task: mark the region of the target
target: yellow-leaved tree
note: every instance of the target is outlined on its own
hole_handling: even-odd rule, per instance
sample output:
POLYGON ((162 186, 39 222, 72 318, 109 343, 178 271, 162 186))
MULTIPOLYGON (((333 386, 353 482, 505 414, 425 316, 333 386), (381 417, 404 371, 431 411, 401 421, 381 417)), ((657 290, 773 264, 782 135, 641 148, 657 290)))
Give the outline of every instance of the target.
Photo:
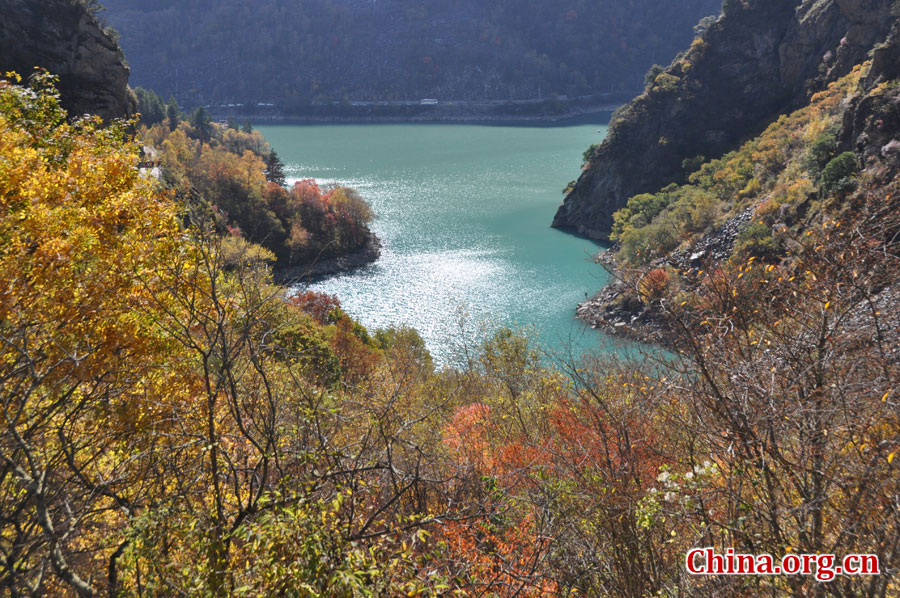
POLYGON ((427 519, 411 501, 441 488, 434 455, 414 444, 422 430, 439 429, 440 409, 427 409, 413 424, 403 423, 396 395, 408 387, 381 383, 384 405, 359 399, 360 389, 339 390, 336 378, 351 379, 337 364, 363 362, 373 370, 381 354, 362 343, 326 342, 329 334, 368 337, 348 320, 330 332, 273 286, 267 267, 272 254, 239 238, 217 235, 203 200, 178 206, 158 181, 139 172, 139 150, 125 122, 105 127, 96 119, 69 121, 59 105, 53 78, 37 73, 28 87, 0 80, 0 593, 12 595, 93 596, 256 596, 287 595, 311 598, 414 594, 441 577, 418 578, 407 542, 427 519), (338 359, 353 348, 367 359, 338 359))
POLYGON ((96 572, 111 570, 123 545, 120 533, 147 481, 138 463, 153 448, 144 432, 156 424, 147 395, 158 395, 166 374, 162 364, 168 343, 157 327, 135 307, 146 301, 148 273, 183 249, 175 208, 154 183, 139 176, 137 146, 128 140, 125 122, 104 129, 97 118, 67 122, 49 76, 37 74, 28 88, 0 81, 0 586, 13 594, 61 594, 96 595, 96 572))

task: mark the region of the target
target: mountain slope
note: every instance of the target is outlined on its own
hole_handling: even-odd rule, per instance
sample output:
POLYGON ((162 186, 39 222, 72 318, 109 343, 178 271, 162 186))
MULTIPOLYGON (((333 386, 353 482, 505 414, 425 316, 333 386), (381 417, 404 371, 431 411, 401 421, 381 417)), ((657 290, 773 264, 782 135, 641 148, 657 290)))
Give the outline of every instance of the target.
POLYGON ((773 118, 804 105, 812 93, 849 72, 879 42, 885 39, 891 22, 889 0, 752 0, 726 2, 723 16, 639 96, 619 112, 604 143, 590 155, 582 175, 558 211, 553 224, 595 238, 607 238, 613 223, 612 215, 636 194, 657 191, 670 182, 680 182, 707 158, 715 158, 736 147, 740 141, 760 133, 773 118))
POLYGON ((645 71, 654 62, 665 62, 692 37, 692 27, 702 17, 719 12, 721 0, 686 0, 676 3, 653 0, 601 1, 512 0, 441 2, 434 0, 269 0, 247 3, 236 0, 171 0, 149 3, 132 0, 106 0, 108 20, 122 33, 123 45, 134 69, 135 82, 167 96, 173 93, 182 104, 271 103, 297 111, 314 101, 394 101, 433 98, 460 100, 509 100, 639 89, 645 71))
MULTIPOLYGON (((669 344, 674 336, 672 312, 692 304, 712 278, 723 272, 750 272, 754 260, 767 272, 783 267, 799 280, 816 278, 814 273, 798 264, 828 248, 820 235, 843 238, 842 227, 848 227, 868 213, 872 220, 865 226, 874 227, 885 240, 866 246, 878 252, 886 263, 896 261, 896 234, 891 228, 900 171, 900 19, 893 15, 884 22, 891 30, 848 73, 813 95, 804 106, 767 124, 760 135, 752 137, 722 157, 702 164, 681 184, 671 184, 654 193, 635 194, 614 216, 610 234, 616 245, 602 255, 602 261, 617 271, 617 282, 580 306, 577 314, 594 327, 669 344)), ((873 292, 893 306, 898 295, 895 279, 883 277, 874 282, 873 292)), ((854 271, 861 268, 848 258, 838 257, 844 266, 854 271)))

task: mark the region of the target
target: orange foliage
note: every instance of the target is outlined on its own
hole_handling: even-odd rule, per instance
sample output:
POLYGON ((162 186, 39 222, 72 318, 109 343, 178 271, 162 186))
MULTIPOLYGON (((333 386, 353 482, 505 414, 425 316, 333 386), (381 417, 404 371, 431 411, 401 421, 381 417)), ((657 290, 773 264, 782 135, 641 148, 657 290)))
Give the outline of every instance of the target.
POLYGON ((665 296, 669 286, 671 277, 665 268, 654 268, 646 273, 641 281, 640 286, 641 296, 645 301, 650 302, 657 300, 665 296))
POLYGON ((449 523, 441 527, 436 539, 446 545, 447 557, 446 567, 450 567, 458 575, 460 590, 477 595, 502 597, 547 598, 559 595, 559 584, 541 575, 543 558, 551 539, 540 534, 533 517, 527 516, 524 520, 514 525, 498 525, 482 519, 472 522, 459 522, 449 523))
POLYGON ((341 308, 340 302, 336 296, 326 294, 313 291, 308 291, 297 294, 289 299, 289 303, 299 308, 322 324, 327 324, 335 310, 341 308))
POLYGON ((463 462, 482 471, 487 470, 493 462, 488 450, 487 435, 487 428, 489 424, 490 408, 482 403, 474 403, 460 408, 446 426, 444 436, 444 444, 458 455, 463 462))

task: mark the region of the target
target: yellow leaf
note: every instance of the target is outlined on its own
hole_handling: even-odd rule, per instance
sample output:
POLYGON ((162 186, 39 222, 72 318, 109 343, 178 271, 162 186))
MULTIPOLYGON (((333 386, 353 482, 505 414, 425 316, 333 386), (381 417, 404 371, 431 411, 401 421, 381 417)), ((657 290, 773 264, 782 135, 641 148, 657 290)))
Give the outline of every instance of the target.
POLYGON ((888 462, 890 465, 896 456, 896 452, 892 452, 888 457, 888 462))

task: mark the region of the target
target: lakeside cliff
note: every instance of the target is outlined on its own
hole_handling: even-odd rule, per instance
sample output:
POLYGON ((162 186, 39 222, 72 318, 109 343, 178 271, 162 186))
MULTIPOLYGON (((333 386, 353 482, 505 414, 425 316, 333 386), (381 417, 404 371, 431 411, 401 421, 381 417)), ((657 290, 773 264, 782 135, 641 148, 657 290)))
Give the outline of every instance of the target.
POLYGON ((68 0, 44 0, 40 2, 25 0, 2 0, 0 6, 0 74, 13 70, 26 77, 37 67, 41 67, 58 76, 62 105, 72 117, 89 113, 99 115, 105 120, 133 115, 136 109, 136 100, 128 88, 129 68, 115 39, 83 2, 68 0))
MULTIPOLYGON (((707 35, 657 78, 655 84, 620 112, 606 141, 593 152, 582 176, 560 210, 555 224, 616 243, 598 259, 615 273, 616 282, 577 308, 578 318, 611 333, 673 344, 673 305, 689 305, 709 282, 708 276, 757 260, 769 268, 794 267, 812 250, 803 241, 821 228, 855 218, 880 194, 890 201, 900 168, 900 24, 888 1, 800 3, 790 11, 782 3, 758 2, 731 7, 707 35), (725 34, 740 25, 746 36, 741 45, 725 34)), ((893 281, 884 281, 872 291, 889 302, 896 295, 893 281)))
POLYGON ((615 115, 607 139, 588 155, 583 172, 554 218, 553 225, 597 239, 609 239, 614 213, 636 194, 656 192, 668 184, 685 182, 688 175, 707 159, 716 158, 737 147, 741 141, 758 135, 772 120, 807 103, 812 94, 846 74, 888 36, 891 24, 889 0, 828 0, 823 2, 772 0, 751 0, 743 2, 728 1, 720 18, 664 71, 659 73, 642 94, 615 115))

